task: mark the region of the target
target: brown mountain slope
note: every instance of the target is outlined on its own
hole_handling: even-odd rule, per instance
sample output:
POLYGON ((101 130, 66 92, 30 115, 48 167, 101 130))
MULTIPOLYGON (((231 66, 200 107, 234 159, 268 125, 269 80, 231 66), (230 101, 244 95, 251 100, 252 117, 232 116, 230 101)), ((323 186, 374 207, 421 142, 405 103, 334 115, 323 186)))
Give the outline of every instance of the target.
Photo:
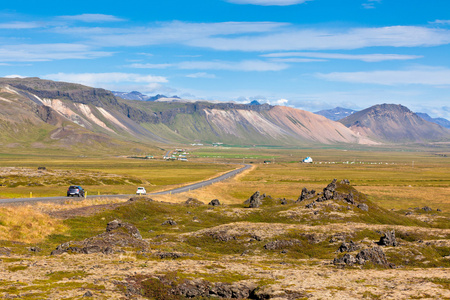
POLYGON ((267 114, 274 123, 283 128, 293 136, 299 137, 302 139, 324 144, 343 143, 373 144, 374 142, 367 138, 359 136, 340 123, 332 121, 322 116, 302 110, 281 106, 274 106, 267 114))
POLYGON ((383 104, 373 106, 364 110, 357 112, 339 121, 340 122, 362 136, 366 136, 376 140, 396 143, 415 142, 423 142, 446 141, 450 141, 450 130, 433 123, 424 120, 411 111, 407 108, 401 105, 387 104, 383 104))

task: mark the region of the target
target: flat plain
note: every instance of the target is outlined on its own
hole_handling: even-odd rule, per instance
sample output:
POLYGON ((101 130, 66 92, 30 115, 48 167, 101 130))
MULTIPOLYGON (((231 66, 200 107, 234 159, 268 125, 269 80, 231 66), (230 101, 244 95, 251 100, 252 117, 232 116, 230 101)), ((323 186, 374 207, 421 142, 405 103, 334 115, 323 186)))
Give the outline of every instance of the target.
POLYGON ((396 151, 362 151, 338 149, 215 148, 192 149, 188 162, 113 158, 18 156, 4 155, 0 157, 2 187, 0 191, 3 198, 29 194, 30 187, 38 195, 57 195, 63 193, 70 180, 84 181, 87 191, 113 194, 132 193, 139 184, 151 191, 161 190, 209 178, 237 167, 233 163, 252 163, 252 169, 229 180, 183 194, 112 199, 101 198, 21 205, 6 205, 0 208, 0 293, 4 298, 39 299, 81 299, 90 293, 97 299, 183 299, 189 295, 197 299, 205 299, 212 295, 225 298, 276 299, 385 299, 450 299, 450 154, 443 152, 396 151), (128 237, 111 243, 112 231, 105 232, 107 224, 114 220, 133 225, 139 230, 142 240, 128 237), (361 252, 380 247, 384 257, 380 260, 365 259, 359 263, 344 263, 343 257, 362 257, 361 252), (334 178, 337 178, 336 197, 324 201, 316 201, 334 178), (396 245, 379 245, 381 236, 395 231, 396 245), (260 194, 261 205, 250 209, 245 203, 257 190, 260 194), (316 191, 315 196, 297 202, 303 188, 316 191), (306 155, 314 158, 314 164, 299 163, 306 155), (219 199, 221 206, 207 205, 212 199, 219 199), (356 246, 340 252, 343 243, 356 246), (347 199, 350 192, 354 200, 354 205, 347 199), (12 185, 13 180, 25 183, 12 185))

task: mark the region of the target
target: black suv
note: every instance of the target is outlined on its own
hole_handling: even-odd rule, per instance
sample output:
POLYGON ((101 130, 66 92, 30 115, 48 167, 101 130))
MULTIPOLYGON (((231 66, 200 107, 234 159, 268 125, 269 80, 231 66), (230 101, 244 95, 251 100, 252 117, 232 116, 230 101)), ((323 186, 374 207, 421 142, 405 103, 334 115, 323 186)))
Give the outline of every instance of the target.
POLYGON ((83 188, 80 186, 73 185, 69 187, 67 191, 67 197, 72 196, 84 197, 85 196, 85 192, 83 188))

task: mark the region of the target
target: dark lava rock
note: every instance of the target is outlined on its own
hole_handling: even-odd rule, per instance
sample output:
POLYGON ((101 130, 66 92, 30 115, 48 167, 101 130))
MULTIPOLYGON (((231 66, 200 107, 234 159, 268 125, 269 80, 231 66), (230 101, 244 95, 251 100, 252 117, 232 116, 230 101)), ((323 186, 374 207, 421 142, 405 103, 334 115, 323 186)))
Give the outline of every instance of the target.
POLYGON ((305 208, 311 209, 316 207, 316 205, 315 201, 314 201, 310 203, 305 206, 305 208))
POLYGON ((350 181, 347 179, 342 179, 344 180, 340 181, 340 184, 343 184, 350 185, 350 181))
POLYGON ((398 242, 396 241, 395 232, 393 229, 392 231, 384 232, 378 243, 378 245, 385 246, 398 246, 398 242))
POLYGON ((111 232, 111 231, 123 229, 134 238, 142 240, 142 237, 139 231, 134 225, 127 223, 123 223, 122 221, 118 220, 113 220, 107 224, 106 232, 111 232))
POLYGON ((264 247, 267 250, 277 250, 286 248, 291 247, 295 245, 301 245, 301 241, 297 240, 298 239, 294 239, 292 240, 278 240, 267 243, 264 247))
POLYGON ((438 212, 442 212, 442 210, 438 208, 437 210, 438 212))
POLYGON ((360 247, 352 241, 351 241, 347 243, 345 242, 341 244, 338 250, 338 252, 352 252, 358 250, 359 250, 360 247))
POLYGON ((92 292, 88 291, 82 296, 85 297, 93 297, 93 296, 92 292))
POLYGON ((357 263, 356 259, 353 255, 346 253, 343 257, 339 258, 335 258, 333 261, 333 264, 337 265, 340 264, 353 265, 357 263))
POLYGON ((177 285, 171 289, 171 294, 176 295, 182 296, 188 298, 197 298, 201 297, 231 299, 247 299, 251 297, 257 286, 252 283, 232 283, 234 284, 226 283, 213 283, 203 280, 187 280, 177 285))
POLYGON ((160 225, 168 225, 173 226, 177 225, 176 221, 172 220, 173 219, 169 219, 165 221, 160 225))
POLYGON ((426 206, 421 209, 426 212, 431 212, 432 210, 430 207, 426 206))
POLYGON ((148 243, 142 240, 142 238, 137 228, 133 225, 127 223, 123 223, 119 220, 115 220, 107 224, 106 232, 79 242, 70 241, 59 245, 55 250, 51 252, 51 255, 58 255, 64 253, 77 253, 82 254, 99 253, 110 254, 114 252, 113 247, 123 247, 144 248, 148 247, 148 243))
POLYGON ((359 252, 356 256, 357 261, 358 260, 362 260, 365 262, 369 261, 373 263, 374 264, 381 265, 387 267, 392 267, 393 265, 389 263, 388 262, 385 254, 381 248, 379 247, 374 247, 371 249, 364 249, 359 252))
POLYGON ((218 199, 214 199, 210 201, 208 205, 215 206, 220 206, 220 201, 218 199))
POLYGON ((405 213, 406 216, 414 214, 410 211, 409 211, 405 213))
POLYGON ((351 204, 355 205, 354 197, 352 192, 351 192, 345 197, 345 201, 351 204))
POLYGON ((37 253, 41 251, 41 248, 37 247, 31 247, 28 249, 32 252, 33 252, 37 253))
POLYGON ((368 211, 369 209, 368 205, 364 203, 361 203, 357 205, 357 207, 364 211, 368 211))
POLYGON ((336 185, 337 179, 333 179, 333 181, 329 184, 327 186, 323 191, 322 196, 320 197, 315 201, 320 202, 321 202, 333 199, 333 198, 335 194, 336 185))
POLYGON ((308 190, 305 186, 302 190, 301 194, 297 200, 296 203, 301 202, 310 198, 314 197, 316 192, 315 191, 315 190, 308 191, 308 190))
POLYGON ((386 267, 390 267, 392 268, 396 266, 388 262, 385 254, 380 247, 374 247, 370 249, 364 249, 359 252, 355 257, 347 253, 341 258, 335 258, 332 263, 337 265, 342 264, 349 265, 358 264, 362 265, 368 262, 386 267))
POLYGON ((197 199, 193 198, 188 198, 184 203, 184 205, 189 206, 200 206, 205 204, 197 199))
POLYGON ((175 259, 185 257, 189 257, 193 256, 193 254, 187 253, 168 252, 160 252, 153 255, 162 259, 175 259))
POLYGON ((244 202, 244 204, 248 204, 249 206, 249 208, 258 208, 262 203, 262 201, 261 201, 265 196, 265 194, 262 195, 261 196, 259 191, 256 191, 251 197, 244 202))

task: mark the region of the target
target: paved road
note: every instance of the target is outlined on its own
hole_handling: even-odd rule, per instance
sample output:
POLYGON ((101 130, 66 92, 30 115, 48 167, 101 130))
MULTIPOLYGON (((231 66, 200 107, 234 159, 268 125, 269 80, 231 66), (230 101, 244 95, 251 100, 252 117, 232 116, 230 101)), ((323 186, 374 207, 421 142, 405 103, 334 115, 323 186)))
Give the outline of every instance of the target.
MULTIPOLYGON (((178 188, 165 191, 162 192, 152 193, 148 195, 156 195, 173 194, 180 193, 201 188, 212 184, 218 182, 231 178, 242 172, 252 167, 250 166, 252 165, 246 164, 240 168, 229 172, 215 178, 192 184, 178 188)), ((47 197, 25 198, 18 198, 4 199, 0 199, 0 204, 8 203, 39 202, 49 202, 47 201, 56 202, 62 202, 69 199, 82 199, 84 198, 70 197, 58 196, 56 197, 47 197)), ((94 195, 90 195, 88 194, 86 198, 118 198, 122 197, 127 198, 135 195, 133 195, 94 195)))

